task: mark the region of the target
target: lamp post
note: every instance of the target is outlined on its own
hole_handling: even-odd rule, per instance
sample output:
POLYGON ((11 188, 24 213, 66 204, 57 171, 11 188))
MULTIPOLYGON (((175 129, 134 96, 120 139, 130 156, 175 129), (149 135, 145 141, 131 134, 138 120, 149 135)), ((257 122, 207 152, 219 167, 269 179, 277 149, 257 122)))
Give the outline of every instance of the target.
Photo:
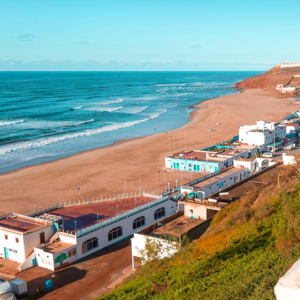
POLYGON ((118 204, 117 206, 117 217, 118 215, 118 204))
POLYGON ((98 220, 98 212, 97 214, 97 222, 98 220))
POLYGON ((75 232, 77 228, 76 223, 77 221, 74 222, 75 228, 75 232))

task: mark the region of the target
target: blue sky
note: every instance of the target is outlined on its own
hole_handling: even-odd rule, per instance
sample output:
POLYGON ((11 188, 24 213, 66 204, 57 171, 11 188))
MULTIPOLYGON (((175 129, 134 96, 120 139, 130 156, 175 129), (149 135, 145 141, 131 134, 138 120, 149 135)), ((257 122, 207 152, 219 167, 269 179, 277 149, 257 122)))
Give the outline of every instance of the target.
POLYGON ((0 0, 0 70, 123 70, 263 70, 267 70, 272 66, 281 62, 300 62, 299 16, 300 1, 258 0, 249 1, 221 0, 209 1, 179 0, 80 0, 0 0))

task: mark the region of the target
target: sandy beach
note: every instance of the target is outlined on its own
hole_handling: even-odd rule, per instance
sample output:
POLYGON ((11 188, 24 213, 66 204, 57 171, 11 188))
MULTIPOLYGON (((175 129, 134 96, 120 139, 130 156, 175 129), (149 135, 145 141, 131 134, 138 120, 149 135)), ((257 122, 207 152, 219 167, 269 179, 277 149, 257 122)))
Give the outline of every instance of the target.
MULTIPOLYGON (((158 193, 159 173, 164 165, 164 158, 174 151, 198 149, 223 141, 238 133, 239 124, 253 124, 258 120, 277 121, 297 108, 299 104, 287 99, 281 99, 270 96, 268 92, 256 89, 248 89, 239 94, 231 95, 209 100, 197 105, 197 110, 192 113, 190 123, 177 130, 137 139, 119 142, 114 145, 85 152, 56 161, 30 167, 4 174, 0 176, 0 215, 11 212, 20 213, 26 213, 36 205, 40 209, 56 202, 59 197, 62 202, 78 200, 78 186, 80 190, 80 198, 86 198, 87 193, 92 198, 124 193, 125 185, 127 193, 139 191, 139 173, 141 177, 142 190, 158 193), (217 122, 222 124, 216 126, 217 122)), ((175 179, 181 180, 181 172, 161 172, 160 181, 163 191, 167 182, 175 186, 175 179)), ((182 181, 186 182, 191 179, 191 176, 196 177, 196 173, 182 173, 182 181)))

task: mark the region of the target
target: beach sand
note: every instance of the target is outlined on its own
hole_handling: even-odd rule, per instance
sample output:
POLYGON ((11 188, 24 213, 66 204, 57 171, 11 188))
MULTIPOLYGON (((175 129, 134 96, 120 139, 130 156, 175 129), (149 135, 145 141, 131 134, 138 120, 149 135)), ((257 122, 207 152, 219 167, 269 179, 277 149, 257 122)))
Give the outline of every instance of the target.
MULTIPOLYGON (((92 198, 113 195, 114 191, 118 194, 124 193, 124 178, 126 183, 126 192, 139 192, 139 173, 141 176, 142 190, 158 193, 159 175, 158 171, 162 171, 165 163, 165 158, 170 153, 168 140, 171 140, 171 152, 185 150, 200 149, 228 139, 238 134, 239 125, 248 124, 254 124, 256 120, 277 121, 298 108, 299 104, 287 99, 280 99, 270 96, 268 92, 256 89, 248 89, 239 94, 231 95, 209 100, 197 105, 197 110, 192 113, 190 123, 179 129, 166 133, 159 133, 155 135, 132 140, 119 142, 114 145, 77 154, 60 160, 26 168, 0 175, 0 215, 11 212, 20 213, 26 213, 37 205, 38 209, 55 203, 59 197, 62 202, 78 200, 78 186, 80 190, 80 198, 86 198, 87 193, 92 198), (218 121, 222 125, 215 125, 218 121), (186 148, 185 141, 184 134, 186 138, 186 148)), ((161 172, 160 181, 163 191, 167 182, 174 186, 177 178, 181 183, 181 172, 161 172)), ((189 181, 191 177, 196 178, 196 173, 182 172, 182 183, 189 181)))

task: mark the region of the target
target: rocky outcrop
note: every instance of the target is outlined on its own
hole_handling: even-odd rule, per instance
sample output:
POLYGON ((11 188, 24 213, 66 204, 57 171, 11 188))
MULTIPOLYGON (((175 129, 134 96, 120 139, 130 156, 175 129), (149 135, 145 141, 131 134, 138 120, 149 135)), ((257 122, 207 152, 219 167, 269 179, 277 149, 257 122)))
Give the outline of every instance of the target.
POLYGON ((246 79, 236 84, 236 87, 241 89, 246 88, 258 88, 271 91, 273 94, 277 94, 279 96, 300 96, 300 81, 298 75, 300 75, 300 66, 288 67, 281 67, 281 65, 277 65, 268 71, 262 74, 252 77, 246 79), (276 90, 277 85, 288 86, 292 86, 297 88, 297 90, 292 92, 293 93, 284 94, 280 91, 276 90))

